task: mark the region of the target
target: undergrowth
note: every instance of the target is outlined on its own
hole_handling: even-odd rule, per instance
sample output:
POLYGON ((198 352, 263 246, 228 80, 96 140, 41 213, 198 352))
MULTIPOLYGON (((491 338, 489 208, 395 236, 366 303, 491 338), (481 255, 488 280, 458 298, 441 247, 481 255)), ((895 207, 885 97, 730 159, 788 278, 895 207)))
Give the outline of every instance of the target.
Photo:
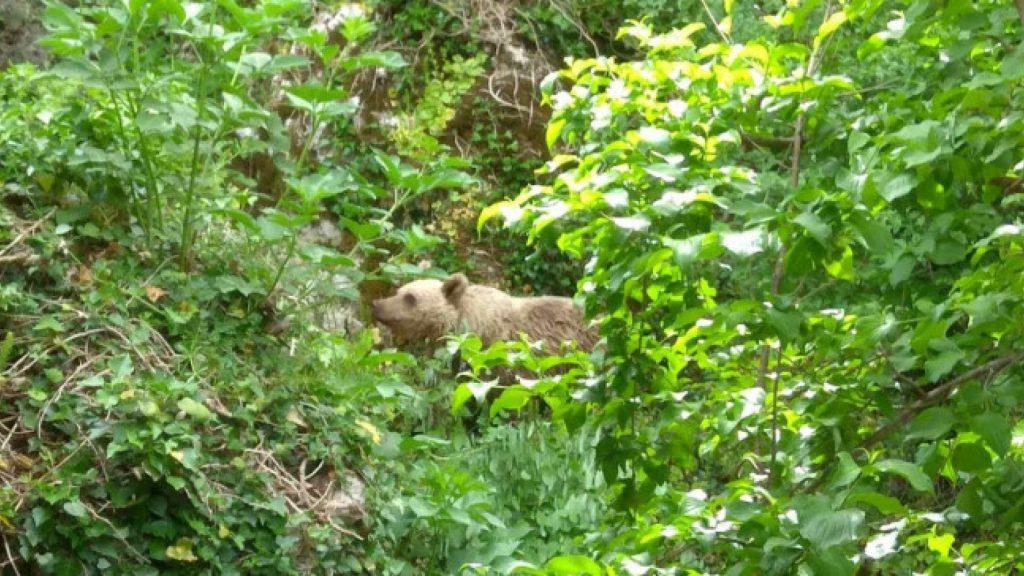
POLYGON ((231 3, 138 3, 48 7, 43 16, 55 67, 12 66, 0 75, 3 192, 0 213, 0 535, 0 565, 6 573, 338 573, 407 574, 460 572, 467 561, 505 566, 525 554, 537 558, 570 548, 603 508, 589 448, 593 433, 570 435, 559 425, 532 423, 508 427, 499 419, 464 430, 465 411, 451 412, 454 373, 446 353, 424 359, 380 347, 376 330, 361 330, 360 286, 441 272, 416 264, 439 241, 416 224, 426 202, 474 185, 463 164, 443 155, 415 164, 353 139, 357 101, 347 89, 365 71, 395 70, 404 64, 399 55, 362 46, 375 25, 364 10, 340 5, 331 12, 311 12, 307 4, 284 1, 244 7, 231 3), (332 239, 306 237, 310 225, 335 229, 332 239), (341 326, 323 322, 341 314, 341 326))

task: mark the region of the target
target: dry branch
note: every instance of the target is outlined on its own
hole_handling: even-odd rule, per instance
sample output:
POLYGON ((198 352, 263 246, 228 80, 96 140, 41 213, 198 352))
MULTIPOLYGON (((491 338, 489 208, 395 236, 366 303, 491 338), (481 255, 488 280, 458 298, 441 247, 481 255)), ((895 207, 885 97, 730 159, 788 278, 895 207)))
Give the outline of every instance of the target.
POLYGON ((23 230, 2 250, 0 250, 0 258, 3 258, 8 252, 21 243, 30 235, 44 223, 51 218, 56 211, 56 208, 52 209, 40 219, 35 221, 23 230))

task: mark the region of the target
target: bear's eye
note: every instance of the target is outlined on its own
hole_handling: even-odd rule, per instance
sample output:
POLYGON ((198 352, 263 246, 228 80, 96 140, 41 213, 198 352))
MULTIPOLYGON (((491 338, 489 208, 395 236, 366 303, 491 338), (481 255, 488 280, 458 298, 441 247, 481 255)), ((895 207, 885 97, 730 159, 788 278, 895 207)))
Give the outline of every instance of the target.
POLYGON ((406 304, 410 306, 414 306, 416 303, 416 298, 414 294, 410 293, 406 293, 404 296, 404 300, 406 304))

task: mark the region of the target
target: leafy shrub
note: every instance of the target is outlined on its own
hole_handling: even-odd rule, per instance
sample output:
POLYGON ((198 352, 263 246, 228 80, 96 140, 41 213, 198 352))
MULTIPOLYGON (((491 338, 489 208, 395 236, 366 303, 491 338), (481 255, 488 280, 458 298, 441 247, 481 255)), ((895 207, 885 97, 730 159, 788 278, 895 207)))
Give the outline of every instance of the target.
POLYGON ((380 165, 380 187, 322 151, 324 131, 344 134, 354 108, 341 83, 352 71, 402 65, 395 53, 358 50, 372 26, 362 13, 348 13, 338 30, 346 49, 312 26, 308 4, 270 2, 254 7, 166 2, 49 7, 43 18, 52 34, 44 41, 59 59, 51 71, 17 66, 0 76, 4 136, 15 145, 3 147, 4 217, 12 232, 3 234, 3 387, 0 512, 6 565, 24 560, 45 573, 71 574, 94 570, 117 573, 284 573, 368 571, 382 551, 357 543, 366 536, 359 475, 368 476, 365 457, 390 421, 401 427, 425 417, 422 396, 401 381, 412 373, 409 355, 374 351, 370 331, 351 339, 322 332, 303 322, 275 327, 267 308, 282 307, 306 320, 304 290, 336 274, 362 279, 355 259, 430 240, 391 223, 412 200, 435 189, 464 186, 469 177, 441 161, 426 169, 414 169, 392 156, 367 150, 353 166, 380 165), (301 241, 299 233, 331 204, 355 241, 347 254, 301 241), (275 173, 264 189, 244 169, 253 157, 269 157, 275 173), (323 82, 305 74, 317 67, 331 71, 323 82), (282 115, 309 128, 291 131, 282 115))
MULTIPOLYGON (((645 52, 636 61, 576 60, 548 82, 555 115, 548 128, 548 144, 560 146, 548 166, 552 181, 484 211, 481 222, 502 213, 530 221, 534 235, 557 228, 559 248, 589 260, 581 291, 591 314, 600 314, 606 351, 598 380, 578 394, 590 422, 604 426, 597 460, 631 525, 602 541, 600 557, 633 573, 673 568, 703 572, 852 574, 859 570, 952 572, 959 562, 984 574, 1019 568, 1018 533, 1016 506, 993 492, 1021 460, 1010 439, 1020 431, 1021 234, 1020 215, 1005 186, 1019 181, 1021 140, 1006 109, 1018 106, 1019 50, 1005 44, 1007 30, 1019 30, 1020 14, 994 2, 943 8, 922 2, 898 13, 888 2, 818 3, 793 3, 764 18, 771 30, 737 42, 723 18, 715 31, 698 22, 660 34, 638 22, 621 31, 645 52)), ((565 560, 585 572, 592 561, 565 560)))

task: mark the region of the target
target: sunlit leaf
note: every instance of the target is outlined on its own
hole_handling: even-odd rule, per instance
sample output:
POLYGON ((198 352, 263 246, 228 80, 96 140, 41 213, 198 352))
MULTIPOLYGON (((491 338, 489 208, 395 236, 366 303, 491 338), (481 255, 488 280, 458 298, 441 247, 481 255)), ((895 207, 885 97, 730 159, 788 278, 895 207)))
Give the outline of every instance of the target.
POLYGON ((860 527, 863 523, 865 515, 861 510, 848 509, 837 511, 827 511, 803 520, 800 527, 800 534, 822 551, 857 539, 860 527))
POLYGON ((933 485, 931 479, 916 465, 905 461, 893 459, 886 459, 873 464, 874 468, 881 472, 897 475, 905 479, 916 490, 930 493, 934 491, 933 485))

